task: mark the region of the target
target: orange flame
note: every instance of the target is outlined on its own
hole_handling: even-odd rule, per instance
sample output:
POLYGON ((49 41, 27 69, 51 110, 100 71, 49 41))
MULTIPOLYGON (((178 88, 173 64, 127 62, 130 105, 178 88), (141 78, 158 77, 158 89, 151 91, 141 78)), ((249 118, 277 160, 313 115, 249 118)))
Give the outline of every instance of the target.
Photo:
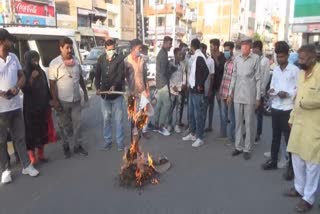
POLYGON ((149 167, 154 168, 153 162, 152 158, 148 152, 148 163, 149 167))

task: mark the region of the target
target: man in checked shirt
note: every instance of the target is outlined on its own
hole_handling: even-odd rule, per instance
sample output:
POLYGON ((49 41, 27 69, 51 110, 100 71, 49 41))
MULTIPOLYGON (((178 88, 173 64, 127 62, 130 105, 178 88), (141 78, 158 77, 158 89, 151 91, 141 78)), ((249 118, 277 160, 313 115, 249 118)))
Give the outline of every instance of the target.
POLYGON ((230 119, 229 139, 227 145, 230 145, 229 146, 233 144, 235 140, 235 114, 234 105, 232 101, 228 106, 227 100, 230 88, 232 77, 234 61, 233 51, 234 49, 234 43, 230 41, 224 43, 224 55, 226 59, 226 62, 224 66, 224 73, 221 85, 219 91, 219 99, 221 100, 222 112, 222 117, 223 119, 221 125, 222 125, 221 130, 221 134, 223 139, 227 140, 228 136, 227 125, 228 127, 228 122, 230 119))

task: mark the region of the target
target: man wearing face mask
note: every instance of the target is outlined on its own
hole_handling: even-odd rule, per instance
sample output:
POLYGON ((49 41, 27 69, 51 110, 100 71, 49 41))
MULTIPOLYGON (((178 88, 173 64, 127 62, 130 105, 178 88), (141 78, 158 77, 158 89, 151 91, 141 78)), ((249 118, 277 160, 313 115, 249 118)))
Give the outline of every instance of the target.
POLYGON ((114 40, 109 39, 105 43, 105 53, 99 57, 95 74, 95 80, 96 94, 101 96, 102 100, 101 101, 102 114, 104 119, 103 126, 104 143, 101 149, 110 149, 112 144, 112 117, 114 117, 115 124, 116 130, 116 142, 118 146, 118 151, 123 151, 124 147, 124 136, 123 117, 124 113, 123 104, 123 95, 117 94, 101 94, 101 91, 124 91, 124 57, 119 55, 115 51, 115 44, 116 44, 114 40))
POLYGON ((227 143, 227 145, 231 145, 234 143, 235 139, 235 116, 234 105, 232 101, 228 106, 227 101, 228 95, 230 90, 230 86, 232 78, 233 69, 234 63, 234 59, 235 57, 233 55, 234 43, 230 41, 224 43, 224 55, 226 59, 226 62, 224 66, 224 73, 221 84, 219 92, 219 96, 221 100, 222 114, 222 123, 221 134, 223 138, 227 138, 227 131, 228 121, 230 118, 230 132, 229 143, 227 143))
POLYGON ((294 106, 289 119, 289 125, 292 127, 288 144, 287 151, 292 153, 292 160, 295 177, 294 180, 294 187, 284 194, 289 197, 295 197, 300 198, 298 203, 295 208, 297 212, 302 213, 308 212, 312 207, 314 203, 317 189, 320 178, 320 64, 316 60, 316 50, 314 45, 305 45, 298 50, 299 56, 299 62, 300 68, 305 72, 300 72, 298 79, 298 89, 294 106))

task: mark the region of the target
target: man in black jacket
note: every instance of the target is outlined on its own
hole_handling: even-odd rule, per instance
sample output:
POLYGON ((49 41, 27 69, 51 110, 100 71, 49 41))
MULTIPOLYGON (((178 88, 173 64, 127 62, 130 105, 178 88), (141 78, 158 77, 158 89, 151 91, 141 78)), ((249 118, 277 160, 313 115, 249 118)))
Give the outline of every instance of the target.
POLYGON ((189 101, 188 105, 189 117, 189 124, 190 134, 183 138, 184 141, 194 141, 191 147, 198 147, 203 145, 204 131, 204 109, 203 111, 204 105, 204 96, 205 82, 208 76, 209 72, 204 54, 200 51, 200 41, 197 39, 193 39, 191 42, 191 50, 193 55, 190 61, 191 65, 190 75, 188 79, 189 87, 189 101))
POLYGON ((155 131, 165 136, 169 136, 170 132, 165 128, 171 104, 169 93, 169 82, 172 72, 169 66, 168 53, 172 47, 172 43, 173 39, 169 36, 165 36, 163 40, 163 44, 161 49, 158 54, 156 60, 156 81, 157 95, 156 93, 157 102, 155 110, 155 131))
POLYGON ((115 51, 115 40, 106 40, 105 45, 106 52, 99 57, 96 70, 95 77, 96 94, 101 95, 103 120, 103 128, 104 142, 103 149, 107 149, 111 148, 112 140, 112 115, 114 116, 116 128, 116 139, 118 147, 118 151, 123 151, 124 147, 124 136, 123 117, 124 113, 123 102, 123 95, 117 94, 101 94, 101 91, 124 91, 124 80, 125 76, 124 71, 124 57, 119 55, 115 51))
MULTIPOLYGON (((226 60, 223 53, 219 50, 220 46, 220 40, 218 39, 211 39, 210 42, 210 47, 211 57, 213 58, 215 67, 215 71, 213 79, 213 85, 210 87, 214 89, 208 93, 209 110, 208 121, 208 126, 206 130, 206 131, 211 132, 212 130, 212 125, 214 108, 215 98, 216 97, 218 105, 220 120, 221 121, 223 121, 221 107, 221 102, 218 96, 220 87, 222 80, 224 71, 224 67, 226 60)), ((223 124, 220 122, 220 137, 224 137, 222 132, 221 134, 221 132, 223 124)))

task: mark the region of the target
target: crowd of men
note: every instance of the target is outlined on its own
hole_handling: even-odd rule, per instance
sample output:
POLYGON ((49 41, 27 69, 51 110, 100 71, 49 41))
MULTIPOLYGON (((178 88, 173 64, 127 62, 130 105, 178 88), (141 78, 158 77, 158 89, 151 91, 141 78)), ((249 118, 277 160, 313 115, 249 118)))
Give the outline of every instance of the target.
MULTIPOLYGON (((124 130, 124 117, 125 113, 123 93, 126 89, 130 95, 134 96, 139 106, 146 102, 155 106, 154 115, 142 130, 141 135, 148 139, 152 136, 148 133, 150 129, 166 137, 174 132, 179 133, 186 129, 182 141, 192 141, 192 147, 198 148, 209 141, 204 133, 213 131, 213 115, 215 102, 217 103, 220 123, 218 139, 225 141, 226 145, 235 146, 231 156, 243 155, 244 160, 250 160, 255 143, 259 143, 262 132, 264 98, 269 97, 272 101, 272 139, 270 159, 261 166, 265 170, 277 169, 281 138, 284 135, 289 155, 289 161, 285 176, 286 181, 294 179, 294 187, 284 194, 289 197, 301 197, 300 201, 295 208, 297 212, 307 212, 313 207, 320 178, 320 64, 316 59, 316 48, 311 45, 302 46, 298 51, 299 56, 298 63, 300 68, 288 62, 290 50, 289 45, 283 41, 276 42, 274 50, 277 63, 270 79, 270 61, 263 53, 263 43, 260 41, 242 40, 240 53, 235 54, 235 44, 230 41, 223 43, 223 52, 220 51, 220 39, 210 39, 210 50, 208 55, 207 45, 194 38, 189 46, 183 43, 173 49, 174 59, 169 61, 168 53, 172 47, 172 38, 165 36, 156 60, 156 90, 151 92, 147 78, 147 65, 148 56, 141 41, 137 39, 131 40, 131 52, 127 57, 116 53, 116 42, 110 39, 105 42, 105 53, 99 57, 95 74, 96 94, 101 97, 101 107, 103 119, 103 134, 104 142, 101 146, 104 151, 112 147, 112 124, 114 118, 116 130, 116 141, 119 152, 125 149, 124 130), (187 120, 183 123, 183 113, 186 108, 187 120)), ((46 161, 43 152, 43 147, 48 141, 48 136, 39 134, 39 128, 48 125, 47 109, 54 108, 65 157, 70 158, 72 154, 69 143, 73 145, 74 154, 89 155, 81 143, 81 99, 80 86, 84 93, 84 102, 89 100, 79 61, 72 54, 72 40, 66 37, 61 40, 59 46, 61 54, 50 63, 48 74, 50 85, 45 84, 47 80, 39 65, 39 55, 35 53, 28 53, 25 58, 29 63, 29 67, 22 69, 19 60, 14 54, 9 52, 11 46, 15 39, 4 29, 0 29, 0 165, 2 173, 1 182, 8 183, 12 181, 7 150, 7 130, 10 132, 19 158, 23 167, 22 173, 36 176, 40 173, 32 166, 38 161, 46 161), (44 93, 35 93, 24 98, 23 105, 28 111, 23 110, 18 95, 20 88, 26 96, 31 91, 44 91, 44 93), (42 108, 26 105, 32 101, 39 100, 39 96, 47 102, 41 104, 42 108), (40 152, 37 159, 34 152, 37 147, 40 152), (27 142, 34 138, 33 143, 27 142)))

